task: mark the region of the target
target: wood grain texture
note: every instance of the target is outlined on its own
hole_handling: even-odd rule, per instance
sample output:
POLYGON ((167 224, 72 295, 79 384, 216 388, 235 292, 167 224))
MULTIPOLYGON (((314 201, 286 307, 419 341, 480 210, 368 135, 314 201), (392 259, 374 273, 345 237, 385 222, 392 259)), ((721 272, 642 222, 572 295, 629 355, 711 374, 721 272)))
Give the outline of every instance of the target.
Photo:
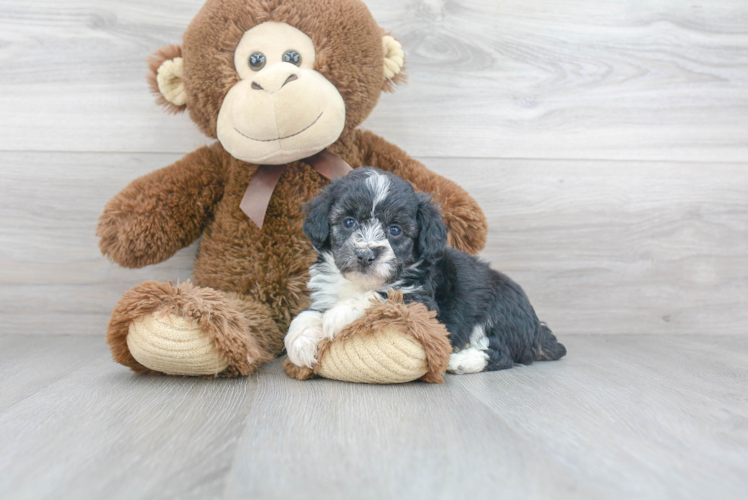
POLYGON ((0 335, 0 378, 2 385, 0 392, 0 414, 20 401, 44 389, 97 358, 108 357, 109 351, 103 340, 94 342, 87 336, 58 336, 40 335, 36 336, 20 335, 0 335))
POLYGON ((256 403, 258 411, 249 416, 225 490, 227 498, 402 498, 506 498, 510 499, 545 498, 741 498, 748 484, 744 475, 748 468, 748 441, 740 424, 748 412, 744 398, 740 397, 746 374, 746 339, 614 336, 610 338, 579 336, 566 339, 570 355, 565 360, 473 376, 450 376, 443 386, 406 385, 398 387, 358 387, 319 379, 311 389, 304 383, 280 378, 268 380, 278 384, 274 389, 259 387, 256 403))
POLYGON ((258 381, 258 377, 213 381, 197 379, 138 376, 111 361, 104 340, 99 337, 64 337, 68 341, 74 339, 67 347, 54 337, 46 347, 37 345, 35 338, 17 336, 27 344, 26 353, 16 365, 18 378, 48 372, 49 366, 35 362, 41 350, 71 362, 70 374, 49 383, 8 409, 0 410, 0 497, 5 499, 28 498, 58 498, 77 499, 92 498, 207 499, 219 496, 258 381), (83 341, 101 354, 85 363, 76 362, 78 345, 83 341))
MULTIPOLYGON (((748 333, 748 172, 742 164, 691 163, 591 162, 527 160, 423 159, 430 168, 460 183, 475 196, 487 214, 491 229, 487 248, 481 255, 525 287, 539 314, 557 333, 694 333, 705 334, 748 333)), ((0 165, 5 177, 0 190, 0 262, 0 317, 7 331, 15 333, 103 334, 113 306, 125 290, 144 280, 184 280, 190 277, 196 246, 183 250, 167 262, 139 270, 121 269, 100 256, 95 235, 96 220, 107 200, 132 179, 179 159, 179 154, 0 153, 0 165)))
MULTIPOLYGON (((491 228, 488 245, 483 254, 497 269, 505 271, 526 289, 541 317, 560 333, 748 333, 748 180, 744 164, 687 164, 623 162, 523 161, 470 160, 444 169, 454 178, 465 172, 465 183, 487 213, 491 228)), ((433 165, 446 165, 450 160, 440 160, 433 165)))
MULTIPOLYGON (((378 22, 402 39, 408 59, 410 84, 383 98, 366 125, 416 156, 717 161, 744 161, 748 156, 748 27, 748 4, 735 0, 661 0, 633 3, 626 0, 501 0, 371 0, 367 3, 378 22)), ((32 3, 4 0, 0 2, 0 91, 0 150, 152 152, 188 152, 205 141, 186 116, 169 117, 156 108, 145 84, 145 58, 160 46, 176 42, 204 0, 63 0, 36 0, 32 3)))
POLYGON ((181 378, 136 376, 100 355, 81 361, 77 352, 101 350, 102 339, 95 337, 47 337, 48 345, 39 345, 38 338, 18 336, 13 340, 17 373, 40 373, 47 383, 0 411, 0 496, 4 498, 168 498, 356 498, 657 499, 741 499, 748 487, 748 407, 743 393, 748 374, 748 338, 744 336, 579 336, 562 337, 570 352, 563 360, 490 373, 447 377, 444 385, 364 386, 325 380, 299 382, 285 377, 278 362, 271 363, 250 379, 207 381, 181 378), (77 367, 59 378, 38 357, 53 355, 77 367))

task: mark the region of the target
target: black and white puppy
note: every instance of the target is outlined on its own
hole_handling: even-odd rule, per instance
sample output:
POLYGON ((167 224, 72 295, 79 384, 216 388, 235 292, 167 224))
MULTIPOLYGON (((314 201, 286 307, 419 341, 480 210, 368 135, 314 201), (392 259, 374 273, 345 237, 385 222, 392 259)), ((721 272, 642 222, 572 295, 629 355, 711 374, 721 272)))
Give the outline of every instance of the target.
POLYGON ((333 338, 348 324, 363 316, 372 299, 386 299, 389 290, 402 289, 405 302, 419 302, 438 313, 438 319, 446 325, 454 351, 447 370, 453 373, 470 373, 511 368, 514 363, 529 364, 538 360, 557 360, 567 353, 545 324, 541 323, 523 290, 508 277, 494 270, 477 258, 447 246, 447 230, 439 211, 425 194, 415 192, 409 183, 392 174, 367 167, 358 169, 332 183, 306 207, 309 213, 302 229, 318 251, 318 260, 310 267, 311 306, 294 319, 284 342, 291 363, 312 368, 316 361, 317 345, 324 338, 333 338))

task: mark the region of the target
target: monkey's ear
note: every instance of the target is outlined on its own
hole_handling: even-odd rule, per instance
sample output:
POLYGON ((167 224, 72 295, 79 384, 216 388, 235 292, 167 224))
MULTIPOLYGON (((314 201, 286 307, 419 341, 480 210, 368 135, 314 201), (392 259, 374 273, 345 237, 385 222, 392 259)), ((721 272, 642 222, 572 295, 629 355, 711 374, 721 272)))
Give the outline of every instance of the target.
POLYGON ((311 241, 315 249, 319 251, 323 250, 330 249, 330 230, 328 220, 329 214, 335 201, 335 196, 334 192, 338 183, 338 179, 329 185, 315 198, 304 207, 307 213, 307 216, 303 225, 303 232, 311 241))
POLYGON ((419 232, 417 242, 417 250, 419 258, 428 261, 432 261, 438 257, 447 245, 447 229, 440 212, 436 205, 431 201, 431 197, 419 191, 416 195, 418 199, 417 221, 419 232))
POLYGON ((394 92, 395 86, 406 82, 407 78, 403 70, 405 63, 405 56, 400 42, 390 35, 385 34, 382 39, 383 50, 384 54, 384 77, 383 90, 387 92, 394 92))
POLYGON ((181 56, 181 47, 177 45, 169 45, 158 50, 148 60, 149 68, 148 81, 152 91, 157 97, 157 103, 163 106, 171 113, 178 113, 184 111, 187 107, 187 95, 185 89, 183 73, 183 60, 181 56))

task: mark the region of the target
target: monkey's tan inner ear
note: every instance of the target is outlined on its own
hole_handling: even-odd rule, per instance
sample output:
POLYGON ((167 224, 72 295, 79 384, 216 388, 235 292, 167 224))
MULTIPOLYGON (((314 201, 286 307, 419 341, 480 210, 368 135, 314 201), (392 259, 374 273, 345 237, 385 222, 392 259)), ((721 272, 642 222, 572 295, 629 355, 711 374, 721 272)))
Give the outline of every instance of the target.
POLYGON ((400 43, 394 38, 391 36, 387 35, 382 38, 384 55, 384 73, 385 79, 391 79, 401 72, 404 65, 404 52, 400 43))
POLYGON ((182 106, 186 104, 187 98, 183 78, 183 60, 180 56, 171 60, 167 60, 158 68, 157 75, 157 81, 159 90, 165 99, 169 102, 177 106, 182 106))

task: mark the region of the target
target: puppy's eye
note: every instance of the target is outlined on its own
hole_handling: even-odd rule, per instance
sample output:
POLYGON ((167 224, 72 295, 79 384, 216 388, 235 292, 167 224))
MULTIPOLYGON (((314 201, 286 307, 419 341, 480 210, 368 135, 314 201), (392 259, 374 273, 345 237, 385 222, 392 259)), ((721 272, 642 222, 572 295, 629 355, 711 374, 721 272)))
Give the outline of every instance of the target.
POLYGON ((395 237, 400 236, 402 232, 402 229, 398 226, 394 225, 389 227, 389 234, 395 237))
POLYGON ((355 227, 356 225, 356 221, 352 218, 348 218, 343 221, 343 223, 344 227, 350 229, 355 227))

